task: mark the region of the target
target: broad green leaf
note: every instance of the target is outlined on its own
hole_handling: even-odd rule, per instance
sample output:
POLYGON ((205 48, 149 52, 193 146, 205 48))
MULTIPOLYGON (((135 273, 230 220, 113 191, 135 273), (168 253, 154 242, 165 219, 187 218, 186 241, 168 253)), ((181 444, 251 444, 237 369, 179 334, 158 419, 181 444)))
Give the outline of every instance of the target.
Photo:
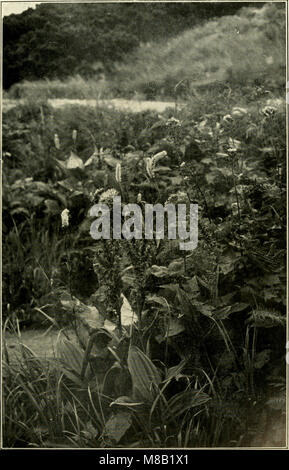
POLYGON ((78 346, 65 338, 61 337, 57 343, 56 347, 57 355, 63 364, 62 371, 68 378, 79 385, 83 384, 80 378, 81 376, 82 367, 85 354, 83 350, 78 346))
POLYGON ((127 411, 119 411, 113 414, 108 420, 105 425, 104 431, 104 435, 108 440, 113 442, 118 443, 130 427, 132 423, 132 419, 131 412, 127 411))
POLYGON ((17 215, 18 214, 23 214, 27 216, 28 217, 32 216, 31 215, 31 212, 27 209, 23 207, 20 207, 16 208, 12 210, 10 210, 10 214, 13 216, 17 215))
POLYGON ((60 301, 65 310, 71 313, 77 312, 77 316, 80 320, 85 322, 91 329, 95 329, 103 327, 104 323, 104 317, 100 314, 98 310, 95 306, 87 305, 85 304, 75 297, 66 292, 61 295, 60 301))
POLYGON ((167 267, 163 266, 152 265, 150 270, 151 274, 157 277, 161 277, 160 278, 170 275, 170 274, 167 267))
POLYGON ((182 258, 173 261, 169 264, 168 269, 170 275, 177 275, 184 274, 184 262, 182 258))
POLYGON ((228 318, 231 312, 231 306, 225 306, 227 307, 223 307, 215 309, 213 313, 215 318, 216 317, 219 320, 224 320, 228 318))
POLYGON ((229 313, 235 313, 240 312, 244 310, 249 307, 249 304, 245 302, 237 302, 231 306, 231 312, 229 313))
POLYGON ((155 295, 151 295, 147 296, 147 302, 153 302, 158 304, 167 309, 169 306, 168 301, 163 297, 155 295))
POLYGON ((166 337, 170 337, 175 336, 185 331, 185 328, 182 322, 177 318, 171 318, 169 321, 169 327, 167 332, 166 333, 166 337))
POLYGON ((149 401, 153 401, 155 395, 155 391, 161 380, 160 374, 158 370, 152 362, 140 349, 135 346, 131 346, 129 350, 128 357, 128 368, 132 379, 133 389, 134 396, 143 400, 149 401))
POLYGON ((133 312, 132 308, 127 299, 122 293, 121 295, 123 302, 121 308, 121 322, 123 326, 129 326, 137 321, 137 315, 133 312))
POLYGON ((71 151, 70 155, 66 162, 66 167, 68 170, 75 169, 83 169, 84 167, 83 161, 73 152, 71 151))
POLYGON ((115 332, 115 331, 117 327, 117 325, 109 320, 105 319, 107 320, 104 321, 103 328, 106 330, 111 333, 115 332))

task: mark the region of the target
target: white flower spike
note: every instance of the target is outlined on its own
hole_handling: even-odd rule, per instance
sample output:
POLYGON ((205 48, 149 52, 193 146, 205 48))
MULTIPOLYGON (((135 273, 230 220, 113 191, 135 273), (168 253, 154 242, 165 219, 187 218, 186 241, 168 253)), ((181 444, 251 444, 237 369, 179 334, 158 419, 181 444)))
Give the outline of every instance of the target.
POLYGON ((61 214, 62 228, 70 226, 69 225, 69 212, 70 214, 69 208, 68 210, 67 208, 63 210, 61 214))

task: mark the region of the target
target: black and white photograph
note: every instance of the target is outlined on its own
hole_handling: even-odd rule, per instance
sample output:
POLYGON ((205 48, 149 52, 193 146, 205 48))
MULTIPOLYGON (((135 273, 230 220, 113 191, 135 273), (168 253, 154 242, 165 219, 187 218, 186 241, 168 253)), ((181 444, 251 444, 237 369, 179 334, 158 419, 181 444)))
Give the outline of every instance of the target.
POLYGON ((289 83, 287 72, 287 2, 197 1, 46 1, 41 2, 2 1, 2 126, 2 225, 1 402, 1 449, 96 450, 102 455, 94 463, 135 469, 141 460, 130 456, 129 451, 147 451, 141 464, 189 464, 187 450, 252 450, 257 449, 288 450, 288 382, 289 348, 287 300, 287 142, 289 83))

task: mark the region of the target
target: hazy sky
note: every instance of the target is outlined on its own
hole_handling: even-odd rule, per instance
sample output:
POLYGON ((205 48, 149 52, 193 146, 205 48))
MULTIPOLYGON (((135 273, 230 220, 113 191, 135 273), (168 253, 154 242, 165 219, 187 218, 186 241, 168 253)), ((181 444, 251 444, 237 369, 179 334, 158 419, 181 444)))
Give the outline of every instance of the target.
POLYGON ((7 16, 11 14, 18 14, 29 8, 34 8, 37 4, 41 3, 39 2, 14 2, 10 1, 8 2, 2 2, 2 16, 7 16))
MULTIPOLYGON (((2 4, 2 17, 7 16, 11 14, 19 14, 28 9, 29 8, 35 8, 35 5, 42 3, 46 3, 45 0, 42 2, 27 2, 23 1, 23 2, 19 1, 19 2, 11 0, 1 2, 2 4)), ((79 3, 86 2, 86 0, 49 0, 49 4, 51 2, 60 3, 64 2, 73 3, 79 3)), ((108 2, 112 0, 110 0, 98 0, 101 2, 108 2)), ((124 2, 127 0, 117 0, 120 1, 124 2)))

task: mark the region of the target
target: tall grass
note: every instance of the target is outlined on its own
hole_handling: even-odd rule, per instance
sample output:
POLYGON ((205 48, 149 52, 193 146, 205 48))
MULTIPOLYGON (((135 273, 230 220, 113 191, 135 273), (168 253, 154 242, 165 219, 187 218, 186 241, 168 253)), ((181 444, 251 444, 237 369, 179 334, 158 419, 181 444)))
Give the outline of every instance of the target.
POLYGON ((128 354, 128 367, 123 363, 114 364, 101 379, 100 373, 92 377, 90 366, 84 378, 81 373, 86 357, 86 353, 70 341, 65 339, 60 335, 56 346, 57 356, 46 360, 37 357, 23 342, 18 328, 20 354, 12 356, 5 345, 5 333, 4 337, 4 435, 4 447, 49 447, 58 448, 72 447, 93 448, 117 446, 121 439, 131 447, 153 447, 157 448, 177 446, 181 448, 196 446, 201 447, 218 445, 225 436, 230 439, 231 422, 218 409, 222 403, 222 399, 216 386, 204 371, 200 370, 200 376, 180 375, 187 380, 186 388, 169 398, 167 391, 183 369, 185 365, 184 361, 174 368, 168 369, 161 384, 161 370, 157 369, 148 356, 132 345, 128 354), (120 372, 127 384, 126 389, 131 389, 127 379, 128 369, 132 380, 132 389, 129 396, 115 396, 114 386, 107 380, 110 373, 116 381, 120 372))
POLYGON ((285 10, 283 5, 279 6, 268 4, 261 9, 244 8, 239 14, 210 21, 203 25, 187 31, 167 42, 160 44, 144 44, 123 64, 118 64, 115 83, 115 89, 126 93, 143 92, 149 99, 158 95, 165 96, 171 96, 182 91, 182 87, 176 88, 177 84, 186 82, 186 92, 192 93, 194 87, 205 86, 219 82, 227 82, 231 84, 245 85, 257 80, 261 83, 277 82, 283 85, 285 80, 285 10))
POLYGON ((22 98, 23 99, 44 100, 52 98, 75 99, 96 99, 111 98, 108 84, 105 80, 91 79, 85 79, 79 75, 62 80, 58 79, 50 80, 47 79, 30 82, 25 80, 18 84, 13 85, 5 97, 12 99, 22 98))

